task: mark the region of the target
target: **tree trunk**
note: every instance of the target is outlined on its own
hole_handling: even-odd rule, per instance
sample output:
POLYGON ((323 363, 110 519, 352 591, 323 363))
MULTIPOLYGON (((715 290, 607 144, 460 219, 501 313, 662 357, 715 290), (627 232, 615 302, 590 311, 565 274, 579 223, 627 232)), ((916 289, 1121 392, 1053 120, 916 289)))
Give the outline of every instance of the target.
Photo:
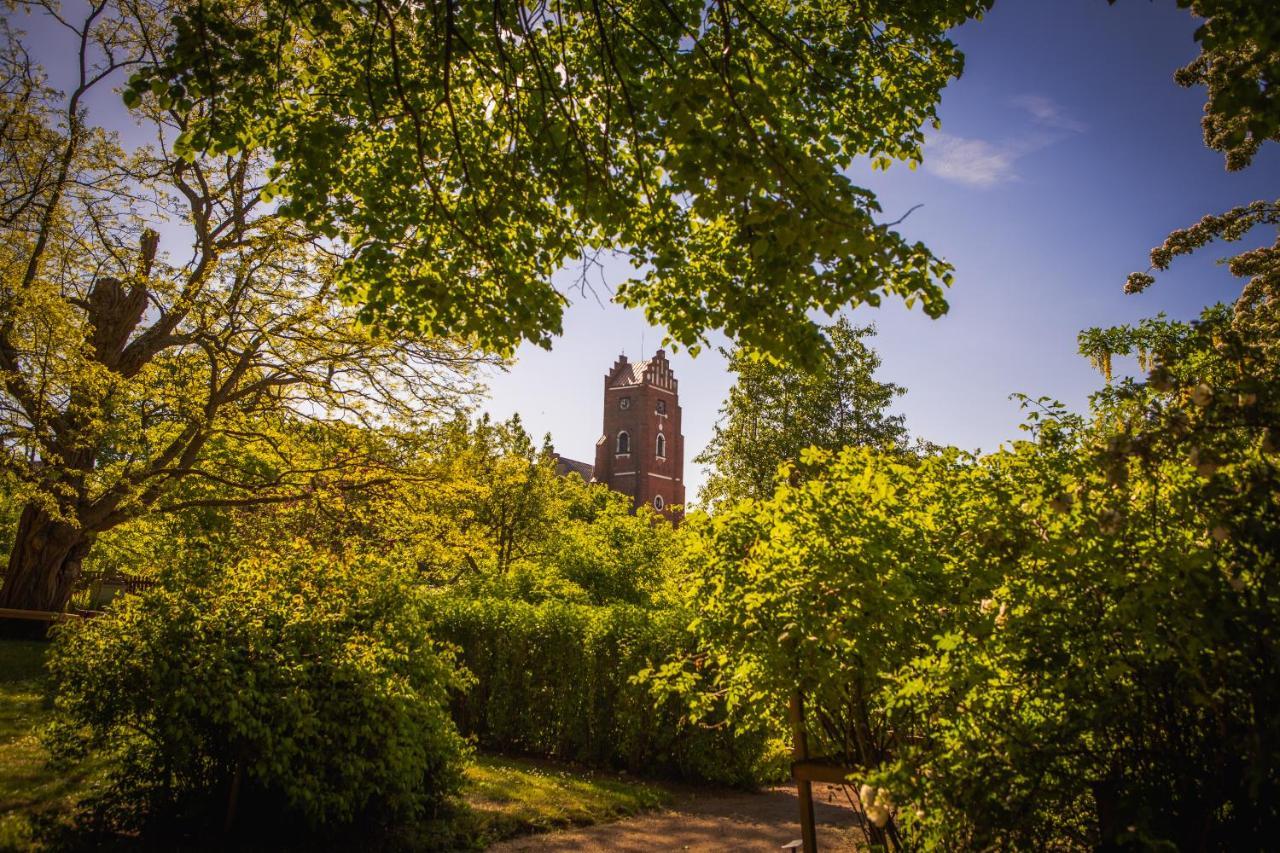
POLYGON ((69 523, 54 518, 36 504, 26 504, 20 517, 3 584, 0 588, 0 607, 59 612, 66 607, 81 570, 81 565, 92 544, 92 535, 69 523))

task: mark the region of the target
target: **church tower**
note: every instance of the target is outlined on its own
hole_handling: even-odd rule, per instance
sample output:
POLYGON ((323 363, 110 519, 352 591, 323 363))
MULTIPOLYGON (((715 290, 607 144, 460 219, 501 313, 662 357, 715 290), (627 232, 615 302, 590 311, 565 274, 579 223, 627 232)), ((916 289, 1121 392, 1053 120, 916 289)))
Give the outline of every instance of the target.
POLYGON ((648 505, 676 523, 682 518, 682 512, 671 507, 682 507, 685 501, 683 474, 684 441, 681 429, 681 411, 678 400, 678 385, 663 350, 659 349, 653 358, 632 365, 623 354, 604 377, 603 436, 597 441, 594 479, 614 490, 630 495, 634 506, 648 505))

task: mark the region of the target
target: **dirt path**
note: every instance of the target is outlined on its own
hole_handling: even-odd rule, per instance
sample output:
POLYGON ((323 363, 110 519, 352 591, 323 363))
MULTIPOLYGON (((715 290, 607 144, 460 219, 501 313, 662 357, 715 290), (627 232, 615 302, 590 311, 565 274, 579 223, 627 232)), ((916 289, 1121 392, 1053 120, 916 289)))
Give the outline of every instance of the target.
MULTIPOLYGON (((798 807, 794 788, 774 788, 755 794, 719 791, 682 793, 668 810, 608 824, 505 841, 489 848, 490 853, 545 853, 551 851, 618 851, 624 853, 647 851, 726 851, 779 851, 782 845, 799 838, 798 807)), ((854 851, 861 836, 855 817, 839 789, 820 785, 815 786, 815 811, 819 829, 819 846, 823 853, 854 851)))

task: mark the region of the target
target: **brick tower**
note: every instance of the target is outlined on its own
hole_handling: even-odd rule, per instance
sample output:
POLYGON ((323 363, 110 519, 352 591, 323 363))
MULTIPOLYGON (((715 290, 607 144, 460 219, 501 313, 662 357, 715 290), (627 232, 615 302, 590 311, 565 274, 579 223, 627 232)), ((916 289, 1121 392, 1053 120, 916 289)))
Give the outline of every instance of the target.
POLYGON ((594 479, 616 491, 631 495, 634 507, 648 504, 674 522, 681 520, 682 512, 671 507, 682 507, 685 501, 683 477, 683 440, 677 382, 663 350, 659 349, 651 359, 632 365, 623 354, 605 376, 604 393, 603 436, 597 441, 594 479))

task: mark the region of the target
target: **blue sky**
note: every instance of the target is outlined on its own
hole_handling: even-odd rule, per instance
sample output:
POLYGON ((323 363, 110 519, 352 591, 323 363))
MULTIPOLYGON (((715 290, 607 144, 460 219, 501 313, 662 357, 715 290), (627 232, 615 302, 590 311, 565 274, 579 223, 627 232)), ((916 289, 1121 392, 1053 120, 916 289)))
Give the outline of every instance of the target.
MULTIPOLYGON (((945 90, 940 109, 943 130, 931 137, 921 169, 854 170, 853 179, 877 192, 889 221, 921 203, 900 228, 907 237, 922 240, 957 268, 948 315, 936 321, 892 303, 851 312, 855 322, 876 322, 883 377, 909 389, 898 405, 913 434, 941 443, 988 451, 1017 436, 1022 417, 1011 392, 1051 396, 1081 410, 1102 380, 1076 352, 1076 334, 1085 327, 1118 325, 1163 312, 1175 318, 1193 318, 1204 305, 1232 299, 1241 285, 1214 261, 1229 252, 1219 246, 1180 261, 1145 294, 1126 297, 1121 290, 1127 273, 1147 267, 1147 254, 1169 231, 1241 203, 1272 196, 1280 182, 1280 152, 1265 148, 1250 170, 1229 175, 1220 155, 1203 147, 1199 124, 1205 92, 1179 88, 1171 74, 1198 52, 1192 38, 1196 21, 1169 1, 1002 0, 984 20, 967 24, 953 34, 967 56, 965 75, 945 90)), ((664 336, 638 313, 574 293, 563 335, 549 352, 526 345, 509 373, 493 377, 487 411, 501 418, 518 412, 535 436, 550 432, 560 453, 591 462, 600 431, 603 375, 620 351, 634 359, 650 355, 664 336)), ((690 460, 707 442, 732 379, 718 353, 706 352, 696 358, 669 353, 680 387, 687 450, 686 477, 692 498, 704 475, 690 460)), ((1263 243, 1261 232, 1247 246, 1263 243)))

